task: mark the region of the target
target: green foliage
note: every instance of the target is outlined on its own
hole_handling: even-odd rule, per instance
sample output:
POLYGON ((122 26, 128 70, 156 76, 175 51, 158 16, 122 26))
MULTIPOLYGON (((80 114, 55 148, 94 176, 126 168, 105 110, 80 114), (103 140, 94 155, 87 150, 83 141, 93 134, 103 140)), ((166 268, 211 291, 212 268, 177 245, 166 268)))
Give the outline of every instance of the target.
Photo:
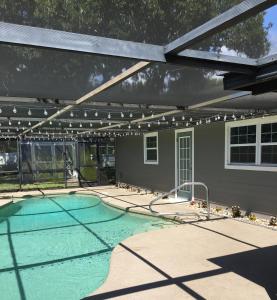
POLYGON ((277 226, 277 217, 274 216, 270 218, 269 223, 270 226, 277 226))
POLYGON ((222 211, 222 208, 220 207, 216 207, 215 210, 217 213, 218 213, 222 211))
POLYGON ((231 209, 232 213, 232 217, 234 218, 241 217, 241 211, 239 206, 232 206, 231 209))
POLYGON ((251 213, 248 215, 249 220, 252 221, 256 221, 257 218, 255 214, 251 213))
MULTIPOLYGON (((239 3, 241 0, 205 0, 201 1, 193 0, 144 0, 140 1, 120 0, 27 0, 0 0, 0 9, 1 21, 43 27, 88 34, 163 45, 175 39, 239 3)), ((52 52, 50 56, 48 50, 6 46, 2 45, 0 49, 0 55, 5 58, 2 63, 0 77, 8 90, 16 82, 25 82, 31 79, 33 89, 37 88, 39 93, 43 87, 49 93, 49 84, 43 85, 46 80, 55 86, 67 86, 70 90, 69 97, 78 97, 80 91, 84 92, 90 90, 100 83, 89 81, 98 75, 102 76, 105 81, 134 62, 126 59, 113 59, 105 57, 93 56, 59 52, 52 52), (38 86, 37 82, 42 82, 42 87, 38 86)), ((165 66, 161 64, 154 64, 141 74, 133 77, 133 82, 123 85, 128 100, 128 92, 136 92, 144 84, 144 92, 149 94, 154 92, 172 94, 182 96, 185 89, 188 97, 195 95, 195 82, 203 90, 215 87, 220 83, 206 75, 209 71, 184 67, 180 68, 165 66), (165 92, 164 79, 170 77, 170 84, 165 92), (138 80, 142 75, 145 81, 138 80)), ((263 26, 264 13, 262 13, 221 33, 217 34, 195 46, 198 50, 219 51, 224 46, 251 57, 259 57, 268 53, 269 45, 267 37, 268 29, 263 26)), ((62 93, 66 93, 65 87, 62 93)))

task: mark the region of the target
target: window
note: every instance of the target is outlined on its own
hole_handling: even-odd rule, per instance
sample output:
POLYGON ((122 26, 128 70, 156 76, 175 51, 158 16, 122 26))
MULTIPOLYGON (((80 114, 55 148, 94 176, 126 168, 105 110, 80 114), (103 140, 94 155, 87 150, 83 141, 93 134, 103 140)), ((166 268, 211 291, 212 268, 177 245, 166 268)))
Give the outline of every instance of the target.
POLYGON ((262 118, 226 123, 225 126, 225 168, 232 169, 260 170, 267 171, 277 171, 277 117, 270 117, 266 118, 262 118))
POLYGON ((149 133, 144 135, 144 163, 147 164, 158 164, 158 134, 157 132, 155 133, 149 133))

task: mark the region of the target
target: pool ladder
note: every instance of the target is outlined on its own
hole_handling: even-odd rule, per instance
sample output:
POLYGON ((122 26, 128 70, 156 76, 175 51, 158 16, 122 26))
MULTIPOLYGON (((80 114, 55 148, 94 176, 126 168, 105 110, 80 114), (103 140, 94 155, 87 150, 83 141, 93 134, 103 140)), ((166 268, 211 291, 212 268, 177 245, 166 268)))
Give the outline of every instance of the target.
MULTIPOLYGON (((155 211, 152 207, 157 201, 170 195, 177 192, 179 190, 186 186, 200 186, 204 187, 205 191, 206 198, 205 199, 207 206, 207 219, 210 219, 210 210, 209 191, 207 185, 201 182, 186 182, 182 184, 173 189, 167 193, 165 193, 155 198, 150 202, 149 207, 150 212, 155 215, 160 216, 184 216, 195 215, 200 216, 196 213, 192 213, 174 212, 161 212, 155 211)), ((189 202, 192 200, 184 200, 182 201, 175 202, 178 203, 189 202)))

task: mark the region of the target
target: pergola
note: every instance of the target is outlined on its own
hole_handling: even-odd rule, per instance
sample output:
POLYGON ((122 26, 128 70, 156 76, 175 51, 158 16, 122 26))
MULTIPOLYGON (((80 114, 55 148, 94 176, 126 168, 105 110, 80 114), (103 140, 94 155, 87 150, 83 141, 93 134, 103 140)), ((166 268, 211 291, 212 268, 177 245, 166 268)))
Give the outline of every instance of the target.
MULTIPOLYGON (((69 32, 4 22, 0 22, 0 43, 8 47, 37 49, 49 57, 62 54, 64 59, 74 56, 86 62, 94 58, 105 61, 113 60, 113 65, 120 61, 119 67, 115 69, 109 78, 101 79, 101 74, 93 76, 90 80, 99 81, 92 90, 80 87, 79 95, 68 99, 68 92, 64 93, 45 83, 43 91, 38 90, 34 83, 32 92, 24 93, 24 82, 16 89, 2 89, 0 100, 0 108, 1 138, 49 138, 65 138, 72 139, 96 136, 118 136, 128 134, 137 134, 150 130, 156 130, 181 126, 194 126, 222 120, 226 121, 276 113, 276 54, 258 58, 250 58, 238 55, 229 55, 194 49, 199 43, 236 25, 259 13, 276 5, 276 0, 246 0, 224 12, 165 45, 158 45, 69 32), (176 94, 152 95, 143 92, 139 95, 147 79, 143 72, 156 65, 173 72, 179 68, 203 73, 204 80, 216 82, 208 92, 196 83, 188 97, 185 81, 183 90, 176 94), (141 89, 125 95, 121 95, 122 87, 127 83, 132 85, 135 75, 141 89), (222 72, 215 76, 214 70, 222 72), (122 62, 127 66, 122 68, 122 62)), ((27 67, 23 64, 18 64, 19 72, 27 67)), ((57 85, 59 85, 59 79, 57 74, 57 85)), ((19 83, 14 81, 14 87, 19 83)))

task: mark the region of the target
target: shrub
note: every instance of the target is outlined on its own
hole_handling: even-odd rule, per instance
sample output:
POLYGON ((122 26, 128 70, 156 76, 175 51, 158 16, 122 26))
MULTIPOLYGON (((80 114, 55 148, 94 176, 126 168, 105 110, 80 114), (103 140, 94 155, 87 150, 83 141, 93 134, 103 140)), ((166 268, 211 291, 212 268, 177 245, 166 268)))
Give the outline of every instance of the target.
POLYGON ((248 215, 249 220, 252 221, 256 221, 256 219, 257 219, 255 214, 251 213, 248 215))
POLYGON ((232 211, 232 217, 234 218, 241 217, 241 211, 239 206, 233 206, 231 207, 232 211))
POLYGON ((218 214, 220 211, 222 211, 222 208, 218 207, 216 207, 215 210, 218 214))
POLYGON ((202 209, 203 208, 207 208, 207 201, 202 201, 201 204, 202 209))
POLYGON ((270 226, 277 226, 277 217, 274 217, 274 216, 270 218, 269 223, 270 226))

